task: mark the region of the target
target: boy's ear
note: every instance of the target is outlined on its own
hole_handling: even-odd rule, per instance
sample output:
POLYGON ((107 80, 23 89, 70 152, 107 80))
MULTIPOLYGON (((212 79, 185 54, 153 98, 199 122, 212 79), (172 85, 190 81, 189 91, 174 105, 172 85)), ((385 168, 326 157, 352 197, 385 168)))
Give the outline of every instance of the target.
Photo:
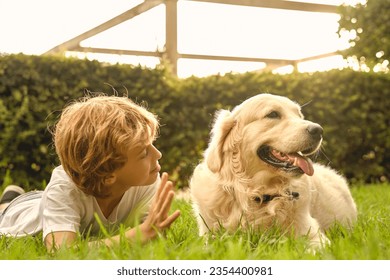
POLYGON ((115 174, 115 173, 110 174, 112 175, 107 176, 104 180, 104 185, 111 185, 115 183, 117 179, 116 175, 115 174))

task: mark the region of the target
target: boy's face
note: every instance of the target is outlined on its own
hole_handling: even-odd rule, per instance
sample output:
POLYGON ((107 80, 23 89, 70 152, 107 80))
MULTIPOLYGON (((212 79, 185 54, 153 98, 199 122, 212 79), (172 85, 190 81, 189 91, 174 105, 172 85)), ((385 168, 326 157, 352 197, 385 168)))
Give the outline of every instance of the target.
POLYGON ((161 152, 152 144, 148 144, 143 146, 138 146, 129 150, 127 154, 128 159, 124 166, 114 172, 115 179, 115 184, 121 188, 125 188, 126 190, 130 187, 135 186, 140 186, 153 184, 156 180, 161 168, 158 161, 162 156, 161 152))

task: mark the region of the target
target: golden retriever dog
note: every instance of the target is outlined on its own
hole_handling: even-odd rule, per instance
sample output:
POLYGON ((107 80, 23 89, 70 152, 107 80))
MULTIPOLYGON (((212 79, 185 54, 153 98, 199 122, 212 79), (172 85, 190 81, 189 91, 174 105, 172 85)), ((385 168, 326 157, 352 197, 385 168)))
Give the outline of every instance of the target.
POLYGON ((204 154, 204 159, 195 169, 190 182, 191 197, 198 222, 200 235, 223 227, 231 232, 239 228, 259 228, 266 229, 276 224, 297 236, 309 236, 312 245, 322 245, 329 242, 323 232, 336 222, 347 227, 352 226, 357 217, 357 209, 345 179, 332 169, 312 162, 309 157, 319 152, 322 141, 323 128, 318 124, 305 120, 298 104, 285 97, 268 94, 259 94, 245 101, 231 111, 223 110, 217 112, 211 133, 210 143, 204 154))

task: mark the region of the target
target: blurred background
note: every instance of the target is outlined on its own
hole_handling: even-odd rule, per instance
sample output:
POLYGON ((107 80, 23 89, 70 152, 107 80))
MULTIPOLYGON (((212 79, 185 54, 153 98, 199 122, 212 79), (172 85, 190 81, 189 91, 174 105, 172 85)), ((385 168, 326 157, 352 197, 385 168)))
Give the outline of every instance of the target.
POLYGON ((125 95, 138 102, 145 102, 150 110, 159 116, 162 124, 161 135, 155 144, 164 155, 160 162, 164 171, 168 171, 178 187, 185 187, 208 142, 211 122, 217 109, 229 109, 258 93, 267 92, 286 96, 302 105, 305 117, 322 125, 324 129, 324 140, 321 152, 315 160, 334 168, 347 177, 352 184, 388 182, 390 177, 390 77, 389 73, 390 45, 390 0, 347 1, 337 0, 288 1, 280 0, 152 0, 141 1, 120 0, 0 0, 0 183, 3 189, 9 183, 20 184, 32 189, 45 187, 53 168, 59 164, 48 128, 54 125, 61 110, 69 101, 84 96, 86 91, 125 95))
POLYGON ((73 56, 114 63, 126 63, 154 67, 159 64, 163 55, 173 53, 177 76, 184 78, 193 75, 201 77, 219 73, 256 71, 270 69, 277 73, 290 73, 295 68, 302 72, 320 71, 349 66, 352 62, 344 60, 338 51, 351 47, 350 40, 356 38, 360 29, 348 30, 340 28, 339 24, 344 10, 338 6, 367 3, 363 0, 322 0, 288 1, 272 0, 242 1, 195 1, 181 0, 177 1, 131 0, 66 0, 0 0, 0 53, 19 53, 39 55, 46 53, 62 53, 67 56, 73 56), (67 47, 64 43, 76 38, 74 42, 67 47), (136 55, 126 55, 132 51, 136 55), (224 58, 217 61, 216 56, 224 58), (153 57, 154 53, 158 53, 158 57, 153 57), (202 59, 202 55, 209 58, 202 59))

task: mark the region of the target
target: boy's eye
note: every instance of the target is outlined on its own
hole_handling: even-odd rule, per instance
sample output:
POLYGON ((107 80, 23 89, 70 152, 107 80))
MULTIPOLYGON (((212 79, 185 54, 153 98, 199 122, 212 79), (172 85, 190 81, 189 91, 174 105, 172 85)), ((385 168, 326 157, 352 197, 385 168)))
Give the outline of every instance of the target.
POLYGON ((142 157, 143 158, 147 157, 149 153, 149 147, 146 147, 143 152, 142 157))

